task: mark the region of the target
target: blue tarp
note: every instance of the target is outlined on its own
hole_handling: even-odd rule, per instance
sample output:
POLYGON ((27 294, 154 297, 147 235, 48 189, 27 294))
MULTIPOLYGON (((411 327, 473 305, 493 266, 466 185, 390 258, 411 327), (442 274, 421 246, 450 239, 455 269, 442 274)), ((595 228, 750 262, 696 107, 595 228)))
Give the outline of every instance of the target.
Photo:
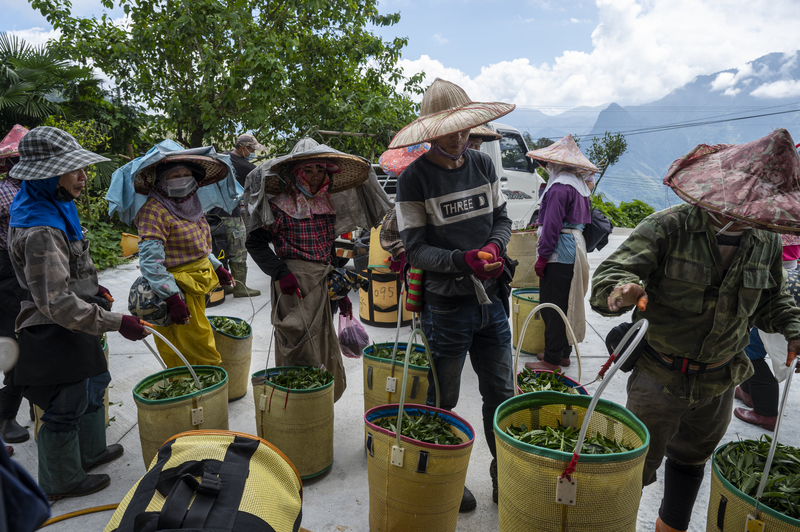
POLYGON ((134 177, 139 170, 157 163, 169 155, 183 154, 202 155, 223 161, 229 168, 228 176, 223 180, 208 186, 201 187, 197 193, 203 208, 203 212, 207 212, 213 208, 220 207, 230 214, 238 206, 243 190, 242 186, 235 180, 235 174, 228 155, 216 153, 215 149, 211 146, 189 149, 185 149, 172 140, 165 140, 150 149, 144 156, 137 158, 121 167, 113 173, 110 187, 106 195, 106 199, 109 203, 109 217, 116 212, 123 223, 132 224, 136 214, 148 197, 134 192, 134 177))

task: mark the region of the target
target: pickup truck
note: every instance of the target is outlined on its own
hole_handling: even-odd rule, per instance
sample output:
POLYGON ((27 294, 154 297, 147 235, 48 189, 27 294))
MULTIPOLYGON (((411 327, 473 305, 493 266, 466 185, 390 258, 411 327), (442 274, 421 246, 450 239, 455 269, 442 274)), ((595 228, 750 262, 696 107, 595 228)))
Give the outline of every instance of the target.
MULTIPOLYGON (((537 163, 524 155, 529 151, 519 130, 511 126, 491 121, 485 126, 504 136, 499 141, 484 142, 481 147, 481 151, 489 155, 492 160, 501 183, 501 190, 507 201, 507 212, 512 221, 512 229, 523 229, 531 223, 538 208, 538 190, 544 181, 536 172, 537 163)), ((355 240, 361 235, 359 231, 340 236, 336 241, 335 248, 338 259, 338 266, 343 266, 353 257, 355 240)), ((393 200, 396 192, 396 178, 388 176, 378 164, 373 164, 379 183, 393 200)))

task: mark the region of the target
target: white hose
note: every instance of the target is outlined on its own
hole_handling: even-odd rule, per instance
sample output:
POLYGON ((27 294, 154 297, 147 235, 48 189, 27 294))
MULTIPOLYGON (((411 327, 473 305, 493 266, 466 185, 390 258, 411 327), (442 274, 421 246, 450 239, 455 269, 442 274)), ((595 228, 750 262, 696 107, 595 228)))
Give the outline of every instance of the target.
POLYGON ((173 350, 184 363, 188 369, 195 381, 198 389, 201 393, 200 397, 202 397, 202 386, 195 372, 192 367, 187 360, 173 344, 168 340, 164 336, 154 329, 148 326, 143 326, 143 328, 159 337, 163 341, 173 350))

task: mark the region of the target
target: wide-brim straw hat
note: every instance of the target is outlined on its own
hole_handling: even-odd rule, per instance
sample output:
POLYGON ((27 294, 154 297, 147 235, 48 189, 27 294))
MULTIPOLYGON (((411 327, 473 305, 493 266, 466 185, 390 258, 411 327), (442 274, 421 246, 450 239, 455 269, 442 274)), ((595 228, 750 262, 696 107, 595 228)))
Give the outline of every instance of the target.
POLYGON ((791 136, 786 129, 777 129, 768 135, 757 140, 742 145, 698 145, 687 154, 673 162, 662 183, 671 187, 680 198, 709 212, 762 229, 780 233, 800 233, 800 159, 791 136))
POLYGON ((341 172, 329 175, 332 182, 328 192, 336 193, 351 189, 364 183, 369 177, 370 163, 361 157, 344 153, 323 144, 318 144, 310 138, 305 138, 298 142, 291 152, 287 155, 265 162, 264 183, 265 193, 275 195, 289 191, 292 187, 291 169, 304 161, 323 159, 339 167, 341 172))
POLYGON ((541 161, 556 163, 592 172, 598 172, 600 171, 589 159, 584 156, 575 142, 571 135, 567 135, 553 144, 544 148, 537 150, 529 151, 525 156, 541 161))
POLYGON ((511 112, 516 106, 512 104, 497 102, 473 102, 460 87, 448 81, 436 78, 423 96, 419 118, 407 125, 397 133, 388 146, 389 149, 400 148, 429 141, 439 137, 478 126, 501 117, 511 112))
POLYGON ((9 172, 9 177, 21 180, 38 180, 51 178, 80 169, 95 163, 109 161, 110 159, 82 148, 76 140, 68 133, 58 128, 44 126, 33 129, 23 136, 18 145, 18 151, 20 160, 9 172))
POLYGON ((29 131, 28 129, 18 124, 16 124, 6 136, 0 142, 0 159, 18 156, 19 154, 19 143, 21 140, 29 131))
POLYGON ((481 126, 474 127, 470 130, 469 137, 479 137, 485 142, 492 142, 498 140, 502 138, 501 134, 496 132, 485 126, 481 125, 481 126))
POLYGON ((208 156, 185 154, 178 154, 176 155, 169 155, 156 163, 140 169, 134 177, 134 190, 140 194, 147 195, 154 186, 156 178, 156 169, 158 165, 169 163, 184 162, 197 164, 205 169, 206 174, 202 181, 198 183, 199 188, 216 183, 224 179, 228 175, 229 169, 227 165, 221 161, 208 156))

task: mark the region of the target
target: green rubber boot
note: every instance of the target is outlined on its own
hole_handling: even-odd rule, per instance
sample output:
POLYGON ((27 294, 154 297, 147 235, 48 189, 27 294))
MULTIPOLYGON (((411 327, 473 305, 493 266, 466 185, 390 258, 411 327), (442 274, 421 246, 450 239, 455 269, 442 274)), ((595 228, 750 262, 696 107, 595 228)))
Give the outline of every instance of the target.
POLYGON ((122 446, 118 444, 107 446, 106 436, 105 413, 104 408, 100 408, 94 412, 85 414, 80 418, 78 426, 78 433, 80 449, 81 463, 84 470, 88 472, 93 466, 104 464, 122 456, 123 452, 122 446))
POLYGON ((78 430, 74 430, 66 432, 57 432, 49 430, 47 425, 43 425, 38 434, 38 482, 43 491, 49 495, 55 495, 68 493, 79 486, 86 480, 87 476, 82 466, 78 430))
POLYGON ((229 262, 231 269, 231 273, 236 282, 232 292, 235 297, 252 297, 261 296, 261 291, 246 287, 247 270, 247 266, 245 262, 229 262))

